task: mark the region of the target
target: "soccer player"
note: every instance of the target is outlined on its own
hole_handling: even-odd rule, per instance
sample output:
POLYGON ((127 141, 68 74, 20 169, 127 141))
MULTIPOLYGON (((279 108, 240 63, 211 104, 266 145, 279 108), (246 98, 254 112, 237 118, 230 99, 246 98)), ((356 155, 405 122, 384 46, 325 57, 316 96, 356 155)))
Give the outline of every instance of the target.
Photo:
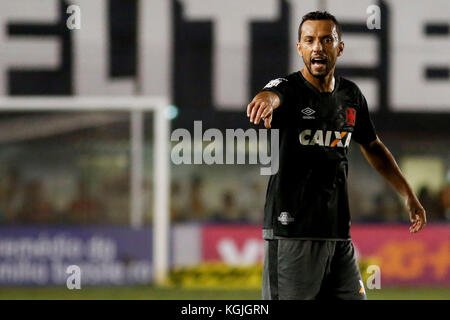
POLYGON ((304 62, 304 68, 283 78, 270 81, 254 98, 247 107, 247 115, 252 123, 259 124, 263 119, 265 127, 280 129, 279 171, 270 177, 266 197, 263 231, 265 246, 262 292, 263 299, 367 299, 350 236, 350 216, 347 189, 348 162, 346 157, 351 139, 359 143, 362 152, 370 164, 393 186, 403 198, 412 223, 409 229, 412 234, 419 231, 427 224, 425 211, 399 169, 393 156, 377 136, 369 114, 366 100, 355 83, 334 75, 336 59, 343 54, 344 48, 339 23, 332 14, 317 11, 305 14, 299 27, 297 49, 304 62))

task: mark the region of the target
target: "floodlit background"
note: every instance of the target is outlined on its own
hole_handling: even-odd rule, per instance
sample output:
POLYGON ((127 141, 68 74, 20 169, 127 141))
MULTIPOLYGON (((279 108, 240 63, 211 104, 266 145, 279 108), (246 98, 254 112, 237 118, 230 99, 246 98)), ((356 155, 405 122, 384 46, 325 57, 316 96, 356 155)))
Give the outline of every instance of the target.
MULTIPOLYGON (((450 246, 449 235, 450 201, 450 1, 434 0, 431 5, 419 0, 354 1, 298 0, 81 0, 0 0, 0 105, 5 106, 0 113, 0 299, 38 298, 259 299, 262 248, 261 227, 268 176, 260 176, 260 165, 176 165, 170 162, 167 188, 154 180, 157 136, 154 111, 141 112, 143 122, 132 120, 132 98, 138 96, 162 97, 166 99, 166 118, 170 123, 170 131, 184 127, 194 136, 194 121, 201 120, 203 129, 258 128, 248 122, 245 112, 248 101, 269 81, 300 69, 302 64, 295 47, 298 26, 303 14, 323 8, 335 15, 342 25, 345 50, 338 62, 337 73, 356 82, 366 97, 378 135, 389 148, 427 211, 429 224, 421 233, 413 236, 408 233, 408 217, 401 200, 365 160, 355 143, 351 144, 349 188, 352 217, 352 236, 358 252, 363 279, 368 279, 367 266, 378 265, 381 271, 381 290, 366 288, 369 298, 394 299, 450 299, 450 246), (33 101, 57 96, 66 98, 104 96, 110 99, 130 97, 120 111, 108 110, 108 105, 93 105, 93 110, 81 111, 63 105, 58 111, 10 109, 2 98, 29 98, 33 101), (155 194, 158 189, 169 191, 170 234, 167 239, 154 237, 155 194), (156 286, 154 262, 164 256, 155 257, 155 248, 163 248, 167 244, 168 276, 163 286, 156 286), (81 290, 67 290, 68 265, 81 267, 81 290), (133 154, 143 160, 141 180, 132 177, 133 154), (371 4, 380 8, 380 29, 368 29, 367 19, 378 12, 371 4), (132 148, 137 132, 143 133, 142 154, 132 148), (138 205, 131 199, 141 199, 142 210, 133 211, 138 205), (139 188, 143 198, 133 195, 139 188)), ((238 153, 248 154, 249 148, 237 148, 238 153)))

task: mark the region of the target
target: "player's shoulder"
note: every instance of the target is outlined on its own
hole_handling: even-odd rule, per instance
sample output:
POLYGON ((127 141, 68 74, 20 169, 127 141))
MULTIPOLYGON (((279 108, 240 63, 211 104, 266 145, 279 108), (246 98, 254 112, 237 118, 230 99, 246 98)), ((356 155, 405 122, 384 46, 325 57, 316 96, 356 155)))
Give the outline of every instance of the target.
POLYGON ((346 98, 347 101, 353 101, 358 108, 361 109, 368 109, 367 102, 367 101, 364 95, 357 84, 354 82, 348 79, 341 77, 339 79, 339 91, 341 91, 346 98))
POLYGON ((281 77, 274 78, 267 83, 264 88, 268 88, 277 87, 282 84, 287 85, 291 85, 295 82, 296 74, 295 72, 281 77))
POLYGON ((293 72, 289 74, 284 77, 289 84, 291 84, 291 85, 300 83, 300 78, 299 71, 295 72, 293 72))
POLYGON ((354 82, 346 78, 340 76, 339 79, 340 83, 339 86, 340 90, 347 90, 354 93, 358 95, 362 95, 362 93, 358 85, 354 82))

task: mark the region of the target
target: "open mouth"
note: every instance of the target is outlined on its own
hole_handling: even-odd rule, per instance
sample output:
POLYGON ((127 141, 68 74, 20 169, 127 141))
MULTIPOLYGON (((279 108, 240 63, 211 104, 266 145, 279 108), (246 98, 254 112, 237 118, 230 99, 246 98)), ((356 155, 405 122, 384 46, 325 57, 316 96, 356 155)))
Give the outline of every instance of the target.
POLYGON ((322 58, 318 57, 319 58, 312 58, 311 61, 312 65, 318 65, 316 66, 326 65, 327 61, 327 59, 326 58, 322 58))

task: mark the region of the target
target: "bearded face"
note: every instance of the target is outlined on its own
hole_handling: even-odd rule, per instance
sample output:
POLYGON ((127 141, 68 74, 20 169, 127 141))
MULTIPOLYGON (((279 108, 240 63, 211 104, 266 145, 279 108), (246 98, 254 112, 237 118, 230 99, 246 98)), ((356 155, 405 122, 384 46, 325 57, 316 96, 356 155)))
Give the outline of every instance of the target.
POLYGON ((336 29, 336 25, 330 20, 307 20, 302 26, 300 42, 297 45, 298 50, 303 60, 305 66, 311 75, 317 78, 325 78, 334 68, 336 63, 337 57, 341 55, 343 50, 343 43, 339 40, 339 36, 336 29))

